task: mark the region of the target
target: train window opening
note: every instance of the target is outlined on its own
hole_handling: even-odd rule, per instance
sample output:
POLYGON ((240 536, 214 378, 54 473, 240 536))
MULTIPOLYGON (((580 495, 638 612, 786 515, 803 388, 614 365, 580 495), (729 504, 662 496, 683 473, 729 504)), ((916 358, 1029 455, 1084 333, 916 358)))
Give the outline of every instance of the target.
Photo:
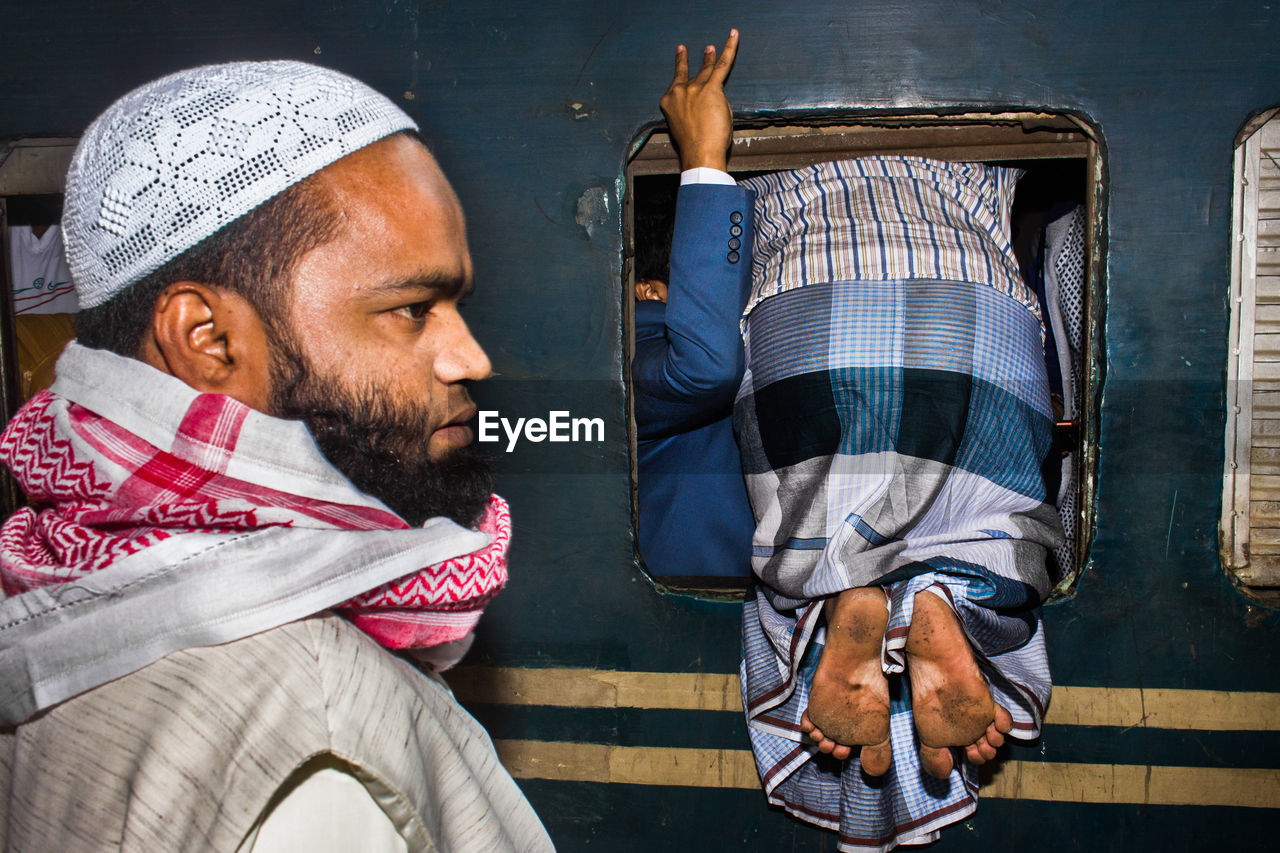
MULTIPOLYGON (((1056 421, 1054 447, 1044 472, 1051 502, 1058 504, 1068 540, 1051 558, 1058 580, 1055 597, 1071 592, 1086 563, 1094 526, 1097 450, 1097 408, 1102 369, 1101 335, 1103 310, 1101 223, 1105 185, 1103 156, 1097 132, 1086 120, 1066 113, 1012 112, 820 117, 781 126, 766 119, 737 122, 728 170, 737 178, 802 167, 818 162, 882 154, 911 155, 954 161, 977 161, 1022 169, 1011 214, 1011 240, 1025 279, 1038 291, 1043 311, 1054 315, 1046 339, 1046 363, 1054 362, 1051 381, 1056 421)), ((680 164, 669 136, 660 128, 637 140, 625 174, 623 293, 628 390, 636 329, 635 282, 647 279, 667 280, 680 164)), ((637 496, 639 469, 633 395, 629 393, 633 523, 639 563, 659 590, 712 598, 739 597, 749 584, 749 566, 733 577, 676 575, 645 559, 639 534, 643 521, 637 496)))
MULTIPOLYGON (((25 138, 0 142, 0 264, 0 282, 5 296, 0 301, 0 403, 6 423, 24 401, 52 383, 54 362, 74 333, 74 316, 78 306, 63 252, 60 230, 65 174, 77 139, 59 138, 25 138)), ((6 515, 19 505, 23 497, 5 471, 0 488, 1 511, 6 515)))
POLYGON ((1223 565, 1247 595, 1273 605, 1280 604, 1280 110, 1279 106, 1251 117, 1237 137, 1234 160, 1227 406, 1224 486, 1220 532, 1223 565))

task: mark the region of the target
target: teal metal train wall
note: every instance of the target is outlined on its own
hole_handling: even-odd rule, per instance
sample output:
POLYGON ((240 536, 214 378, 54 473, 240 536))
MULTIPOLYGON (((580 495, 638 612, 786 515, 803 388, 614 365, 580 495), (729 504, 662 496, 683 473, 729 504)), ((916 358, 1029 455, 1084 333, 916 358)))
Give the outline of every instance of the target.
POLYGON ((490 731, 561 850, 828 850, 835 838, 767 808, 754 776, 736 696, 738 606, 657 591, 637 565, 632 537, 622 321, 623 172, 633 139, 656 121, 675 43, 721 42, 730 25, 743 31, 742 53, 728 90, 737 112, 1046 109, 1086 116, 1101 136, 1106 161, 1101 296, 1105 299, 1094 536, 1078 586, 1044 611, 1057 690, 1042 739, 1010 750, 974 818, 945 832, 938 850, 1232 849, 1265 844, 1280 809, 1280 615, 1241 596, 1224 572, 1219 557, 1234 135, 1252 113, 1280 102, 1280 2, 997 2, 993 0, 638 2, 360 0, 356 2, 6 0, 0 12, 0 138, 75 135, 115 96, 162 73, 201 62, 282 57, 316 61, 350 72, 395 98, 418 120, 465 206, 479 286, 466 314, 502 376, 478 392, 483 407, 526 418, 561 409, 606 421, 604 442, 529 445, 498 455, 500 487, 515 517, 511 585, 486 614, 478 647, 456 681, 459 693, 490 731))

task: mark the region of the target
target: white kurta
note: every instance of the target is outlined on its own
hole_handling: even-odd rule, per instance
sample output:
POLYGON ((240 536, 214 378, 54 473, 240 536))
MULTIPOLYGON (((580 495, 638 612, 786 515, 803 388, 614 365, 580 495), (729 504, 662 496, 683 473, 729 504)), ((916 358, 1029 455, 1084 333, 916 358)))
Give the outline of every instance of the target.
POLYGON ((324 826, 315 804, 335 795, 365 824, 369 843, 345 849, 383 849, 397 837, 412 851, 546 851, 553 847, 536 815, 497 758, 486 732, 455 701, 446 686, 391 655, 343 619, 324 613, 234 642, 173 653, 140 670, 65 701, 14 729, 0 731, 0 835, 6 851, 220 851, 282 849, 272 844, 297 832, 298 819, 324 826), (296 786, 298 768, 328 761, 342 772, 312 775, 312 787, 296 786), (354 779, 367 794, 368 803, 349 785, 354 779))

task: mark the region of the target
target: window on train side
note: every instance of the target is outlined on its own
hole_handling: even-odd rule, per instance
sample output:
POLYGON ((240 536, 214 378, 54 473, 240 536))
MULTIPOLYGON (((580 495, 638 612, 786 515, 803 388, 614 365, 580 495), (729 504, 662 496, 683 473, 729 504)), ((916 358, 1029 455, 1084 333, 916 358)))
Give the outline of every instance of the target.
POLYGON ((1250 594, 1273 603, 1280 600, 1280 106, 1254 115, 1237 136, 1234 160, 1230 318, 1228 350, 1228 388, 1223 510, 1220 528, 1223 563, 1250 594))
MULTIPOLYGON (((1086 120, 1064 113, 1010 111, 807 118, 803 124, 780 125, 766 120, 741 122, 736 128, 729 170, 738 178, 860 156, 900 154, 955 161, 980 161, 1023 169, 1013 204, 1011 237, 1024 277, 1037 293, 1047 322, 1046 357, 1056 419, 1054 448, 1044 470, 1051 500, 1057 504, 1068 542, 1051 557, 1063 593, 1073 587, 1085 565, 1094 528, 1098 395, 1101 367, 1103 236, 1104 163, 1097 133, 1086 120)), ((749 567, 714 567, 710 574, 690 575, 685 567, 665 566, 662 552, 646 555, 644 529, 655 500, 641 498, 643 472, 637 440, 632 364, 637 334, 643 339, 653 310, 635 298, 637 281, 667 279, 679 173, 678 160, 668 135, 660 128, 637 140, 626 169, 627 192, 624 213, 624 315, 631 411, 632 507, 638 561, 661 590, 712 595, 737 594, 749 582, 749 567)))

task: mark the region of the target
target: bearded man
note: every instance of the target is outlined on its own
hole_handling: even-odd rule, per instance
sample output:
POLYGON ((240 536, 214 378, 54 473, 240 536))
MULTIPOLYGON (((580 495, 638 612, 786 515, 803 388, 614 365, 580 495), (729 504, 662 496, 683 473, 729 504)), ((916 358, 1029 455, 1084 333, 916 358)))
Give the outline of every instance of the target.
POLYGON ((63 230, 81 308, 77 337, 59 362, 57 382, 22 408, 0 440, 0 453, 31 500, 0 531, 0 836, 11 850, 546 850, 551 841, 479 728, 444 687, 383 649, 410 650, 435 669, 453 664, 464 652, 484 604, 505 582, 510 519, 481 458, 471 451, 469 383, 488 376, 491 366, 457 310, 473 279, 461 207, 410 118, 383 96, 345 75, 301 63, 269 62, 202 67, 155 80, 116 102, 87 129, 68 172, 63 230))

